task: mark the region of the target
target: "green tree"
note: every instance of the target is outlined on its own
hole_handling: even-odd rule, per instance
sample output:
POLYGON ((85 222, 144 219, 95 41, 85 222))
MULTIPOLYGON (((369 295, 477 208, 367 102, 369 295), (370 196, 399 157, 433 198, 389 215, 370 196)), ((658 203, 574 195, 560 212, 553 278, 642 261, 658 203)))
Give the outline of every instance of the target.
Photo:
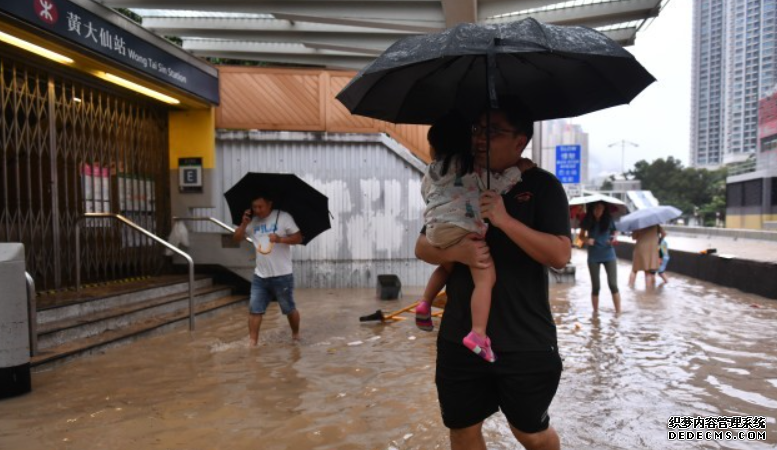
POLYGON ((600 189, 604 191, 608 191, 612 190, 614 186, 613 183, 615 179, 615 175, 610 175, 602 184, 600 189))
POLYGON ((127 8, 114 8, 114 10, 123 15, 129 19, 139 24, 142 24, 142 17, 131 10, 127 8))
POLYGON ((670 156, 666 159, 658 159, 650 163, 644 160, 637 162, 629 175, 641 181, 642 189, 650 190, 660 203, 674 206, 682 210, 684 214, 691 216, 697 213, 704 224, 714 224, 716 213, 720 214, 722 219, 725 212, 725 187, 726 169, 711 171, 706 169, 684 168, 680 160, 670 156))

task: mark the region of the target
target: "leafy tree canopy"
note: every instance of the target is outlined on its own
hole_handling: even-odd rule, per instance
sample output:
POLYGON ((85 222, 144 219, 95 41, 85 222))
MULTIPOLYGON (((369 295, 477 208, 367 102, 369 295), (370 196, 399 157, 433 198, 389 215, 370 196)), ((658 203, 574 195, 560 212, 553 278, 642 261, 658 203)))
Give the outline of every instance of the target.
POLYGON ((706 223, 714 222, 716 213, 720 213, 721 219, 725 213, 725 188, 726 168, 711 171, 706 169, 684 168, 680 160, 670 156, 666 159, 658 159, 650 163, 644 160, 639 161, 629 173, 632 177, 641 181, 642 189, 651 191, 661 204, 674 206, 682 210, 685 215, 692 215, 697 212, 701 219, 706 223))

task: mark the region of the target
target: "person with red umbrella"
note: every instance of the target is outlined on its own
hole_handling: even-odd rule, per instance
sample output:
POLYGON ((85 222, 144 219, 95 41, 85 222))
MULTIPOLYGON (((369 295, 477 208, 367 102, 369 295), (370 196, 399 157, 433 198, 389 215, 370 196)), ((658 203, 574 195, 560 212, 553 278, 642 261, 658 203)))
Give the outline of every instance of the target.
POLYGON ((303 243, 303 236, 290 213, 273 208, 273 201, 267 194, 257 193, 251 203, 251 209, 245 210, 240 225, 234 232, 233 241, 240 242, 249 234, 256 248, 256 267, 252 282, 249 305, 249 335, 252 347, 257 345, 263 316, 270 302, 274 297, 278 302, 283 314, 287 316, 294 340, 299 339, 300 314, 296 307, 293 296, 294 280, 292 270, 292 262, 290 246, 303 243))

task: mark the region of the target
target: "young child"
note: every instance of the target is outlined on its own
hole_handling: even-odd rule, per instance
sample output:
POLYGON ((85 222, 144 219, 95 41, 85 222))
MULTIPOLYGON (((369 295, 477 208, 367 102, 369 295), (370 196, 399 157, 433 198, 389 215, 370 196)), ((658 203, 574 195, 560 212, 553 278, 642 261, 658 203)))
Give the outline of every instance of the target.
MULTIPOLYGON (((458 115, 449 114, 436 122, 428 131, 428 140, 432 149, 433 162, 429 166, 422 182, 422 193, 426 206, 424 215, 427 238, 432 245, 441 248, 447 248, 459 242, 466 236, 473 233, 485 239, 487 227, 480 215, 479 202, 480 195, 486 188, 487 172, 474 166, 471 145, 470 125, 458 115)), ((489 362, 496 361, 486 330, 490 310, 491 294, 496 277, 493 264, 487 269, 470 268, 475 287, 471 298, 472 330, 462 341, 465 346, 489 362)), ((434 328, 431 319, 431 303, 444 286, 453 265, 441 265, 434 271, 427 285, 420 303, 416 309, 416 324, 421 330, 430 331, 434 328)), ((491 189, 506 194, 521 178, 521 172, 516 166, 501 174, 491 173, 491 189)))
POLYGON ((659 227, 659 256, 661 260, 661 264, 657 272, 658 276, 662 279, 664 283, 668 283, 668 279, 665 273, 668 263, 670 259, 669 250, 668 244, 666 240, 666 233, 663 227, 659 227))

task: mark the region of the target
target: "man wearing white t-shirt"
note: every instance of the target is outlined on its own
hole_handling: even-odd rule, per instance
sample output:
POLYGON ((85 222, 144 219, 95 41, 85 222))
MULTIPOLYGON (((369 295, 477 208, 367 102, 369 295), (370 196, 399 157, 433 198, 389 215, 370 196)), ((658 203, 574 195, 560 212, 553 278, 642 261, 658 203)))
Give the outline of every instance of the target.
POLYGON ((251 205, 251 209, 245 211, 241 224, 235 231, 233 238, 236 242, 242 241, 248 233, 253 240, 256 250, 256 267, 252 282, 249 307, 249 333, 252 346, 256 346, 263 316, 271 300, 275 298, 279 303, 282 313, 287 316, 294 340, 299 339, 300 316, 293 299, 294 280, 292 271, 291 246, 302 243, 303 236, 291 215, 281 210, 272 210, 272 200, 263 195, 257 195, 251 205))

